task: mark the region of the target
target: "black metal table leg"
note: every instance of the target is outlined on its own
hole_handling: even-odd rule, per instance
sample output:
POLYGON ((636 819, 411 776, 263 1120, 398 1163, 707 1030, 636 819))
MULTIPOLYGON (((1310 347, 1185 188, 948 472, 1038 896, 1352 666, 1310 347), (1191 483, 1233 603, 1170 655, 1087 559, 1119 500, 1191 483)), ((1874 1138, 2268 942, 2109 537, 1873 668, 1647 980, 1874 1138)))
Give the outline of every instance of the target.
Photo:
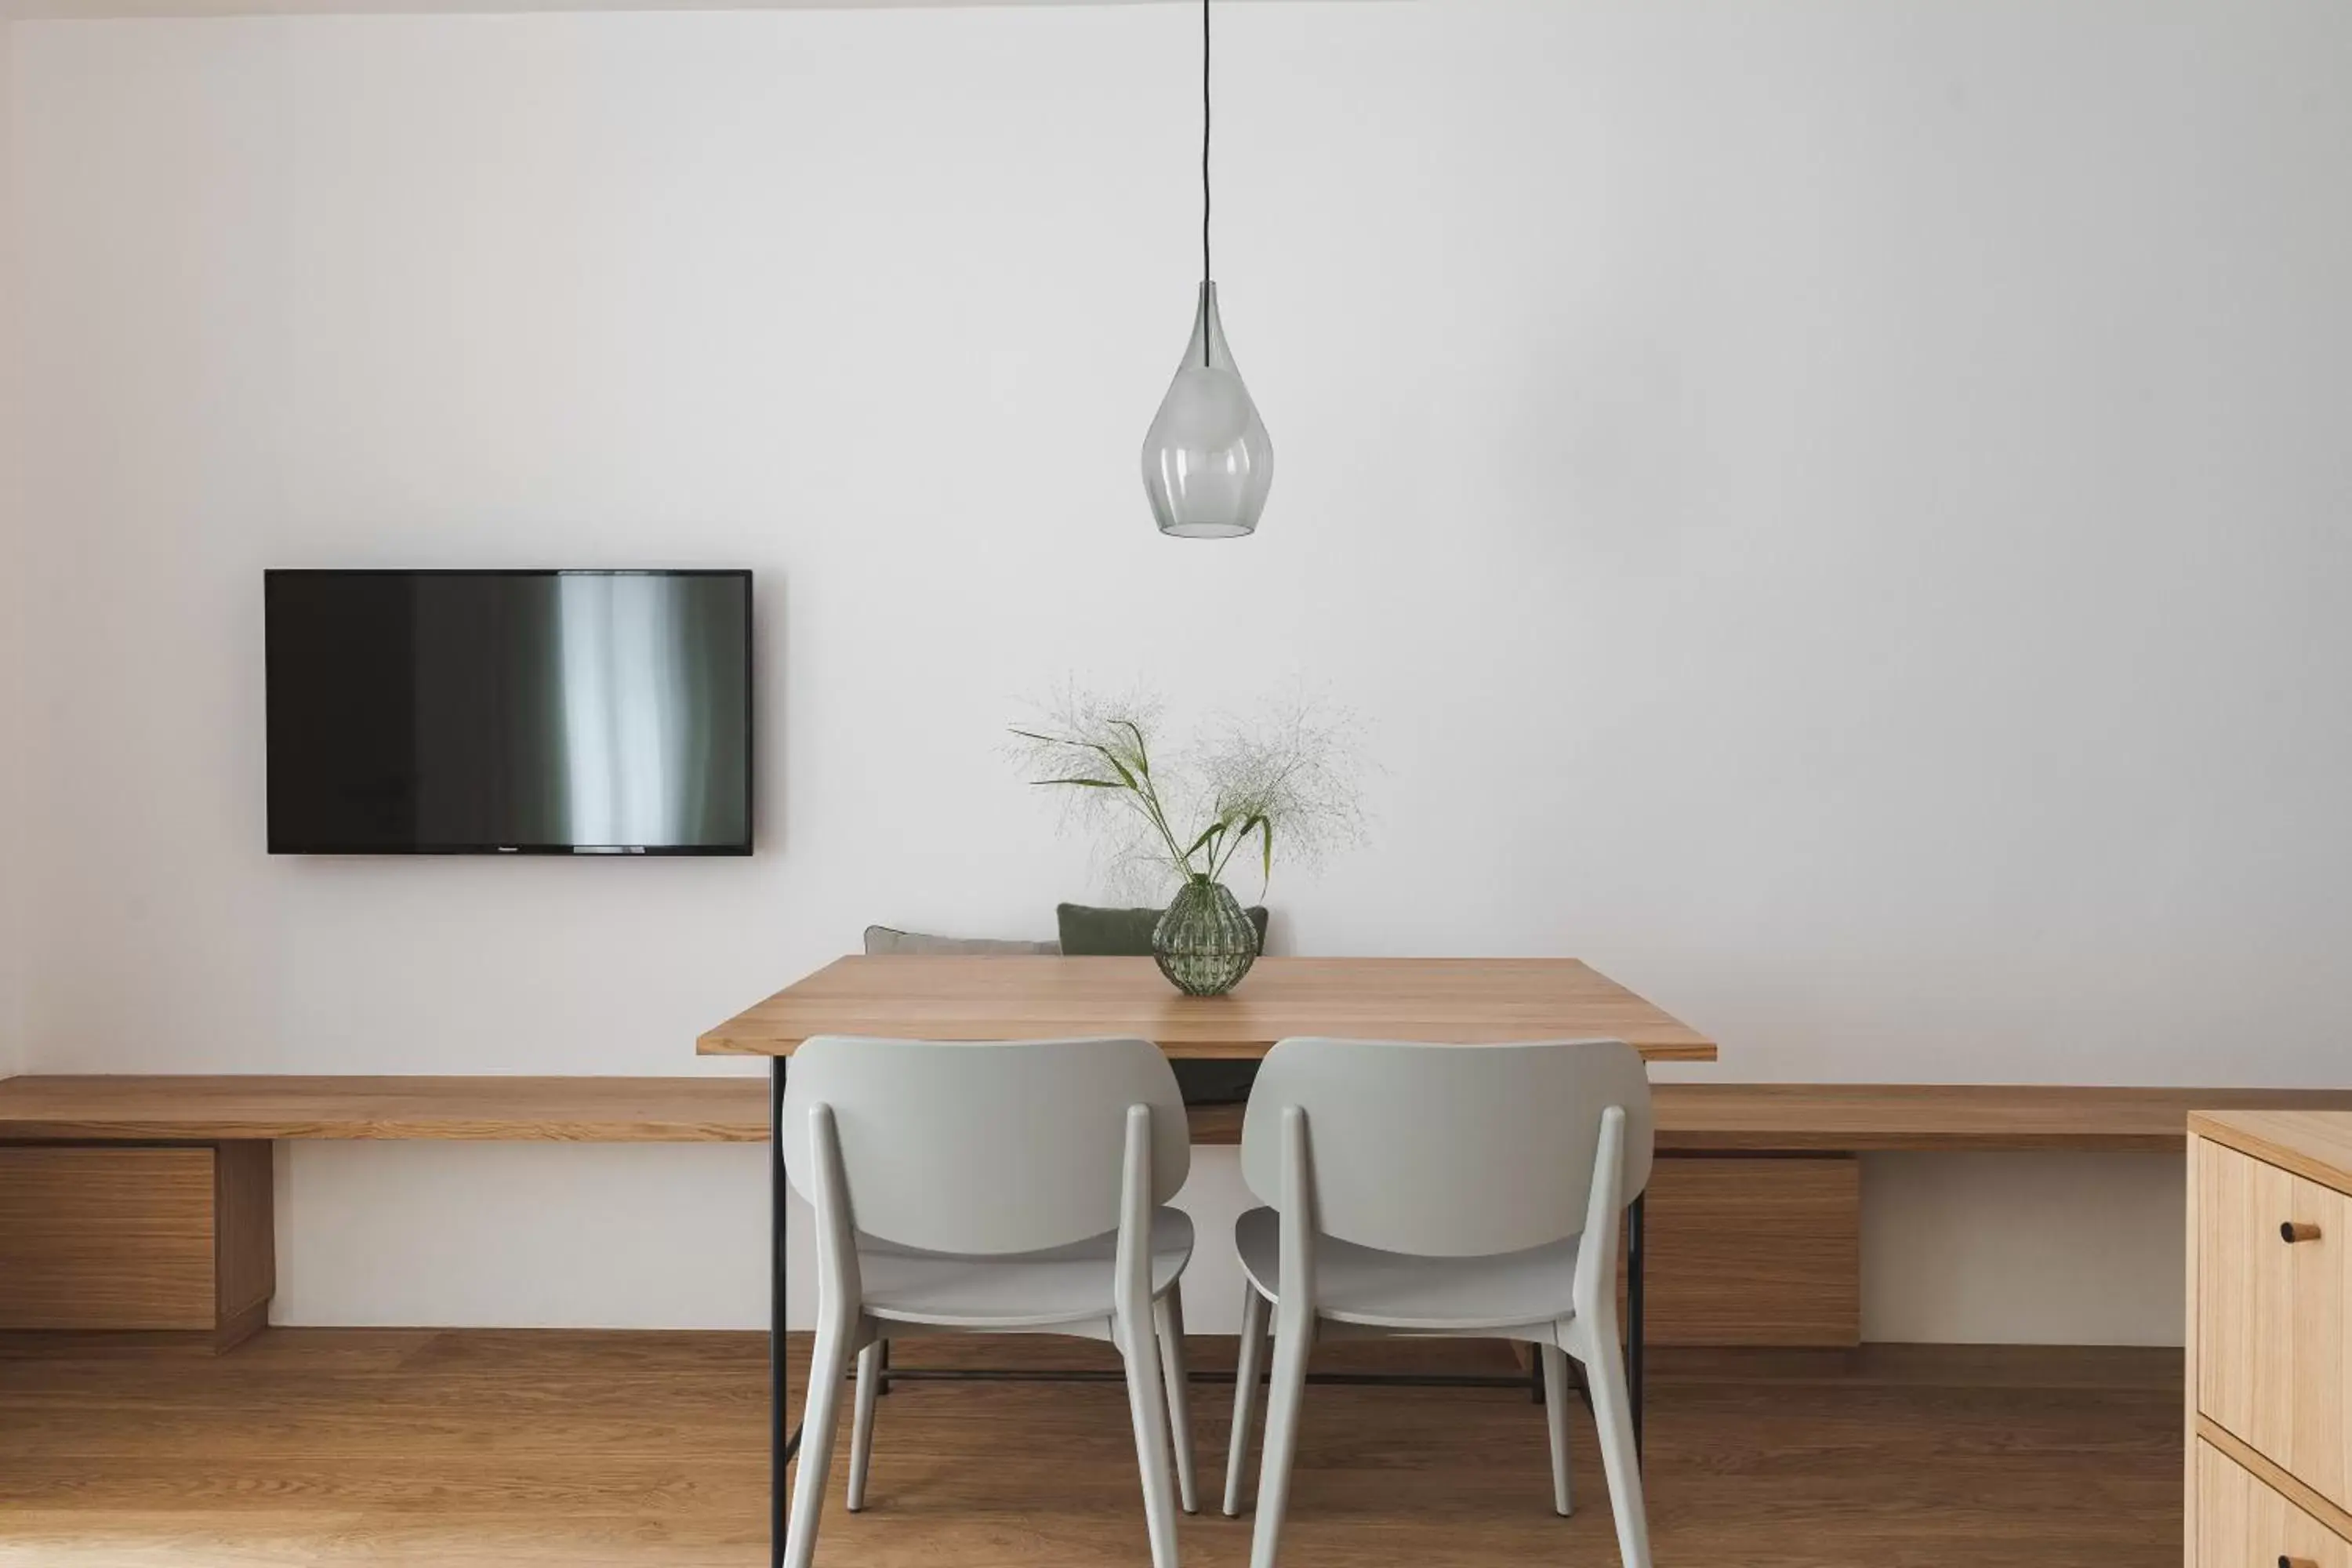
POLYGON ((1643 1427, 1644 1290, 1644 1196, 1637 1196, 1629 1207, 1627 1217, 1627 1354, 1630 1415, 1637 1460, 1642 1454, 1643 1427))
POLYGON ((799 1428, 787 1426, 787 1249, 788 1187, 781 1146, 786 1059, 780 1056, 772 1059, 770 1163, 771 1168, 771 1309, 770 1386, 772 1446, 770 1524, 772 1568, 782 1568, 785 1549, 786 1471, 800 1437, 799 1428))

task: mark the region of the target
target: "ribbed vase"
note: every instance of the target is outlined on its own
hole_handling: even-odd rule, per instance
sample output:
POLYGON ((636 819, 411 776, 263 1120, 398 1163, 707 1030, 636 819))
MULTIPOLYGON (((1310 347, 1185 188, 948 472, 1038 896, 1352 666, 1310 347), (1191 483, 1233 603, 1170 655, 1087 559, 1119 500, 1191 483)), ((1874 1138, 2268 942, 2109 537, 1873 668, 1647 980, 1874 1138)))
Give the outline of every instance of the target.
POLYGON ((1222 884, 1203 875, 1195 875, 1181 889, 1154 928, 1152 944, 1158 966, 1171 983, 1188 994, 1202 996, 1223 994, 1244 979, 1259 953, 1256 929, 1233 894, 1222 884))

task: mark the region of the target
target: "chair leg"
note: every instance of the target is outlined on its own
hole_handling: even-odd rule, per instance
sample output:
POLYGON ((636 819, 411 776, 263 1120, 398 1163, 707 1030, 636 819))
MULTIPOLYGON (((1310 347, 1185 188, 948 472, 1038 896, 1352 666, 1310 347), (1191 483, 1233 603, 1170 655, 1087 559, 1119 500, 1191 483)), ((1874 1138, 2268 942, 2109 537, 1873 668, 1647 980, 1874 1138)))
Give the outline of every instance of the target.
POLYGON ((1544 1344, 1538 1347, 1544 1388, 1556 1510, 1560 1517, 1570 1517, 1573 1510, 1570 1474, 1568 1410, 1570 1400, 1567 1354, 1556 1345, 1544 1344))
POLYGON ((887 1342, 877 1339, 865 1347, 856 1357, 856 1380, 853 1416, 846 1507, 853 1512, 864 1510, 882 1361, 887 1342))
POLYGON ((1639 1451, 1633 1435, 1625 1371, 1617 1354, 1614 1331, 1598 1338, 1591 1353, 1584 1362, 1603 1458, 1607 1484, 1623 1568, 1652 1568, 1639 1451))
POLYGON ((1244 1280, 1244 1296, 1223 1511, 1228 1517, 1239 1516, 1243 1477, 1251 1444, 1254 1409, 1263 1367, 1269 1304, 1253 1285, 1244 1280))
POLYGON ((1154 1305, 1155 1336, 1159 1342, 1171 1428, 1180 1501, 1183 1513, 1198 1513, 1197 1479, 1189 1405, 1189 1384, 1185 1354, 1181 1281, 1173 1284, 1154 1305))
POLYGON ((1118 1324, 1117 1331, 1129 1399, 1144 1499, 1147 1527, 1154 1568, 1178 1568, 1174 1518, 1175 1503, 1170 1482, 1169 1427, 1162 1386, 1162 1369, 1148 1319, 1141 1322, 1118 1324))
POLYGON ((1275 1568, 1295 1455, 1310 1332, 1307 1323, 1276 1327, 1251 1563, 1253 1568, 1275 1568))
POLYGON ((847 1323, 820 1325, 807 1390, 801 1443, 792 1492, 783 1568, 811 1568, 835 1437, 840 1391, 848 1370, 850 1334, 847 1323))

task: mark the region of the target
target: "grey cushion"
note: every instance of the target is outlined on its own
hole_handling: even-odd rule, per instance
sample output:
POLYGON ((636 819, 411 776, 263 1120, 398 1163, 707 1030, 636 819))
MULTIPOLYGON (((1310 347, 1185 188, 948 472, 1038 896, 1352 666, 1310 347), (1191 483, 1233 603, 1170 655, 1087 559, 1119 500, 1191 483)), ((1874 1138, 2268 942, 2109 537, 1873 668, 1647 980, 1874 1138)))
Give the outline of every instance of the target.
POLYGON ((1060 952, 1059 942, 992 939, 958 938, 908 931, 874 924, 865 930, 865 951, 867 955, 1050 955, 1060 952))

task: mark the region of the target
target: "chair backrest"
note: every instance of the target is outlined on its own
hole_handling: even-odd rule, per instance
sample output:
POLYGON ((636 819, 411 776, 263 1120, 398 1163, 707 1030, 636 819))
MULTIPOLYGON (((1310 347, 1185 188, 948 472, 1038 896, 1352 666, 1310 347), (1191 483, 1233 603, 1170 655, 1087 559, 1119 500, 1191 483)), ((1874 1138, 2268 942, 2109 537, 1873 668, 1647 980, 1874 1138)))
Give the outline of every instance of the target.
POLYGON ((814 1202, 809 1110, 819 1103, 832 1108, 852 1217, 856 1229, 887 1241, 928 1250, 978 1254, 1033 1251, 1073 1243, 1118 1228, 1127 1110, 1139 1104, 1151 1110, 1153 1204, 1171 1199, 1189 1173, 1189 1129, 1173 1074, 1160 1050, 1140 1038, 1092 1038, 1034 1042, 934 1042, 827 1037, 803 1042, 787 1065, 782 1142, 788 1177, 795 1190, 814 1202))
POLYGON ((1317 1232, 1370 1247, 1430 1256, 1481 1257, 1562 1240, 1585 1229, 1603 1112, 1620 1106, 1625 1116, 1622 1199, 1629 1203, 1646 1184, 1652 1162, 1654 1121, 1645 1065, 1632 1047, 1613 1040, 1473 1046, 1294 1037, 1279 1042, 1265 1058, 1245 1112, 1242 1154, 1244 1179, 1260 1200, 1282 1202, 1282 1114, 1286 1106, 1305 1110, 1317 1232))

